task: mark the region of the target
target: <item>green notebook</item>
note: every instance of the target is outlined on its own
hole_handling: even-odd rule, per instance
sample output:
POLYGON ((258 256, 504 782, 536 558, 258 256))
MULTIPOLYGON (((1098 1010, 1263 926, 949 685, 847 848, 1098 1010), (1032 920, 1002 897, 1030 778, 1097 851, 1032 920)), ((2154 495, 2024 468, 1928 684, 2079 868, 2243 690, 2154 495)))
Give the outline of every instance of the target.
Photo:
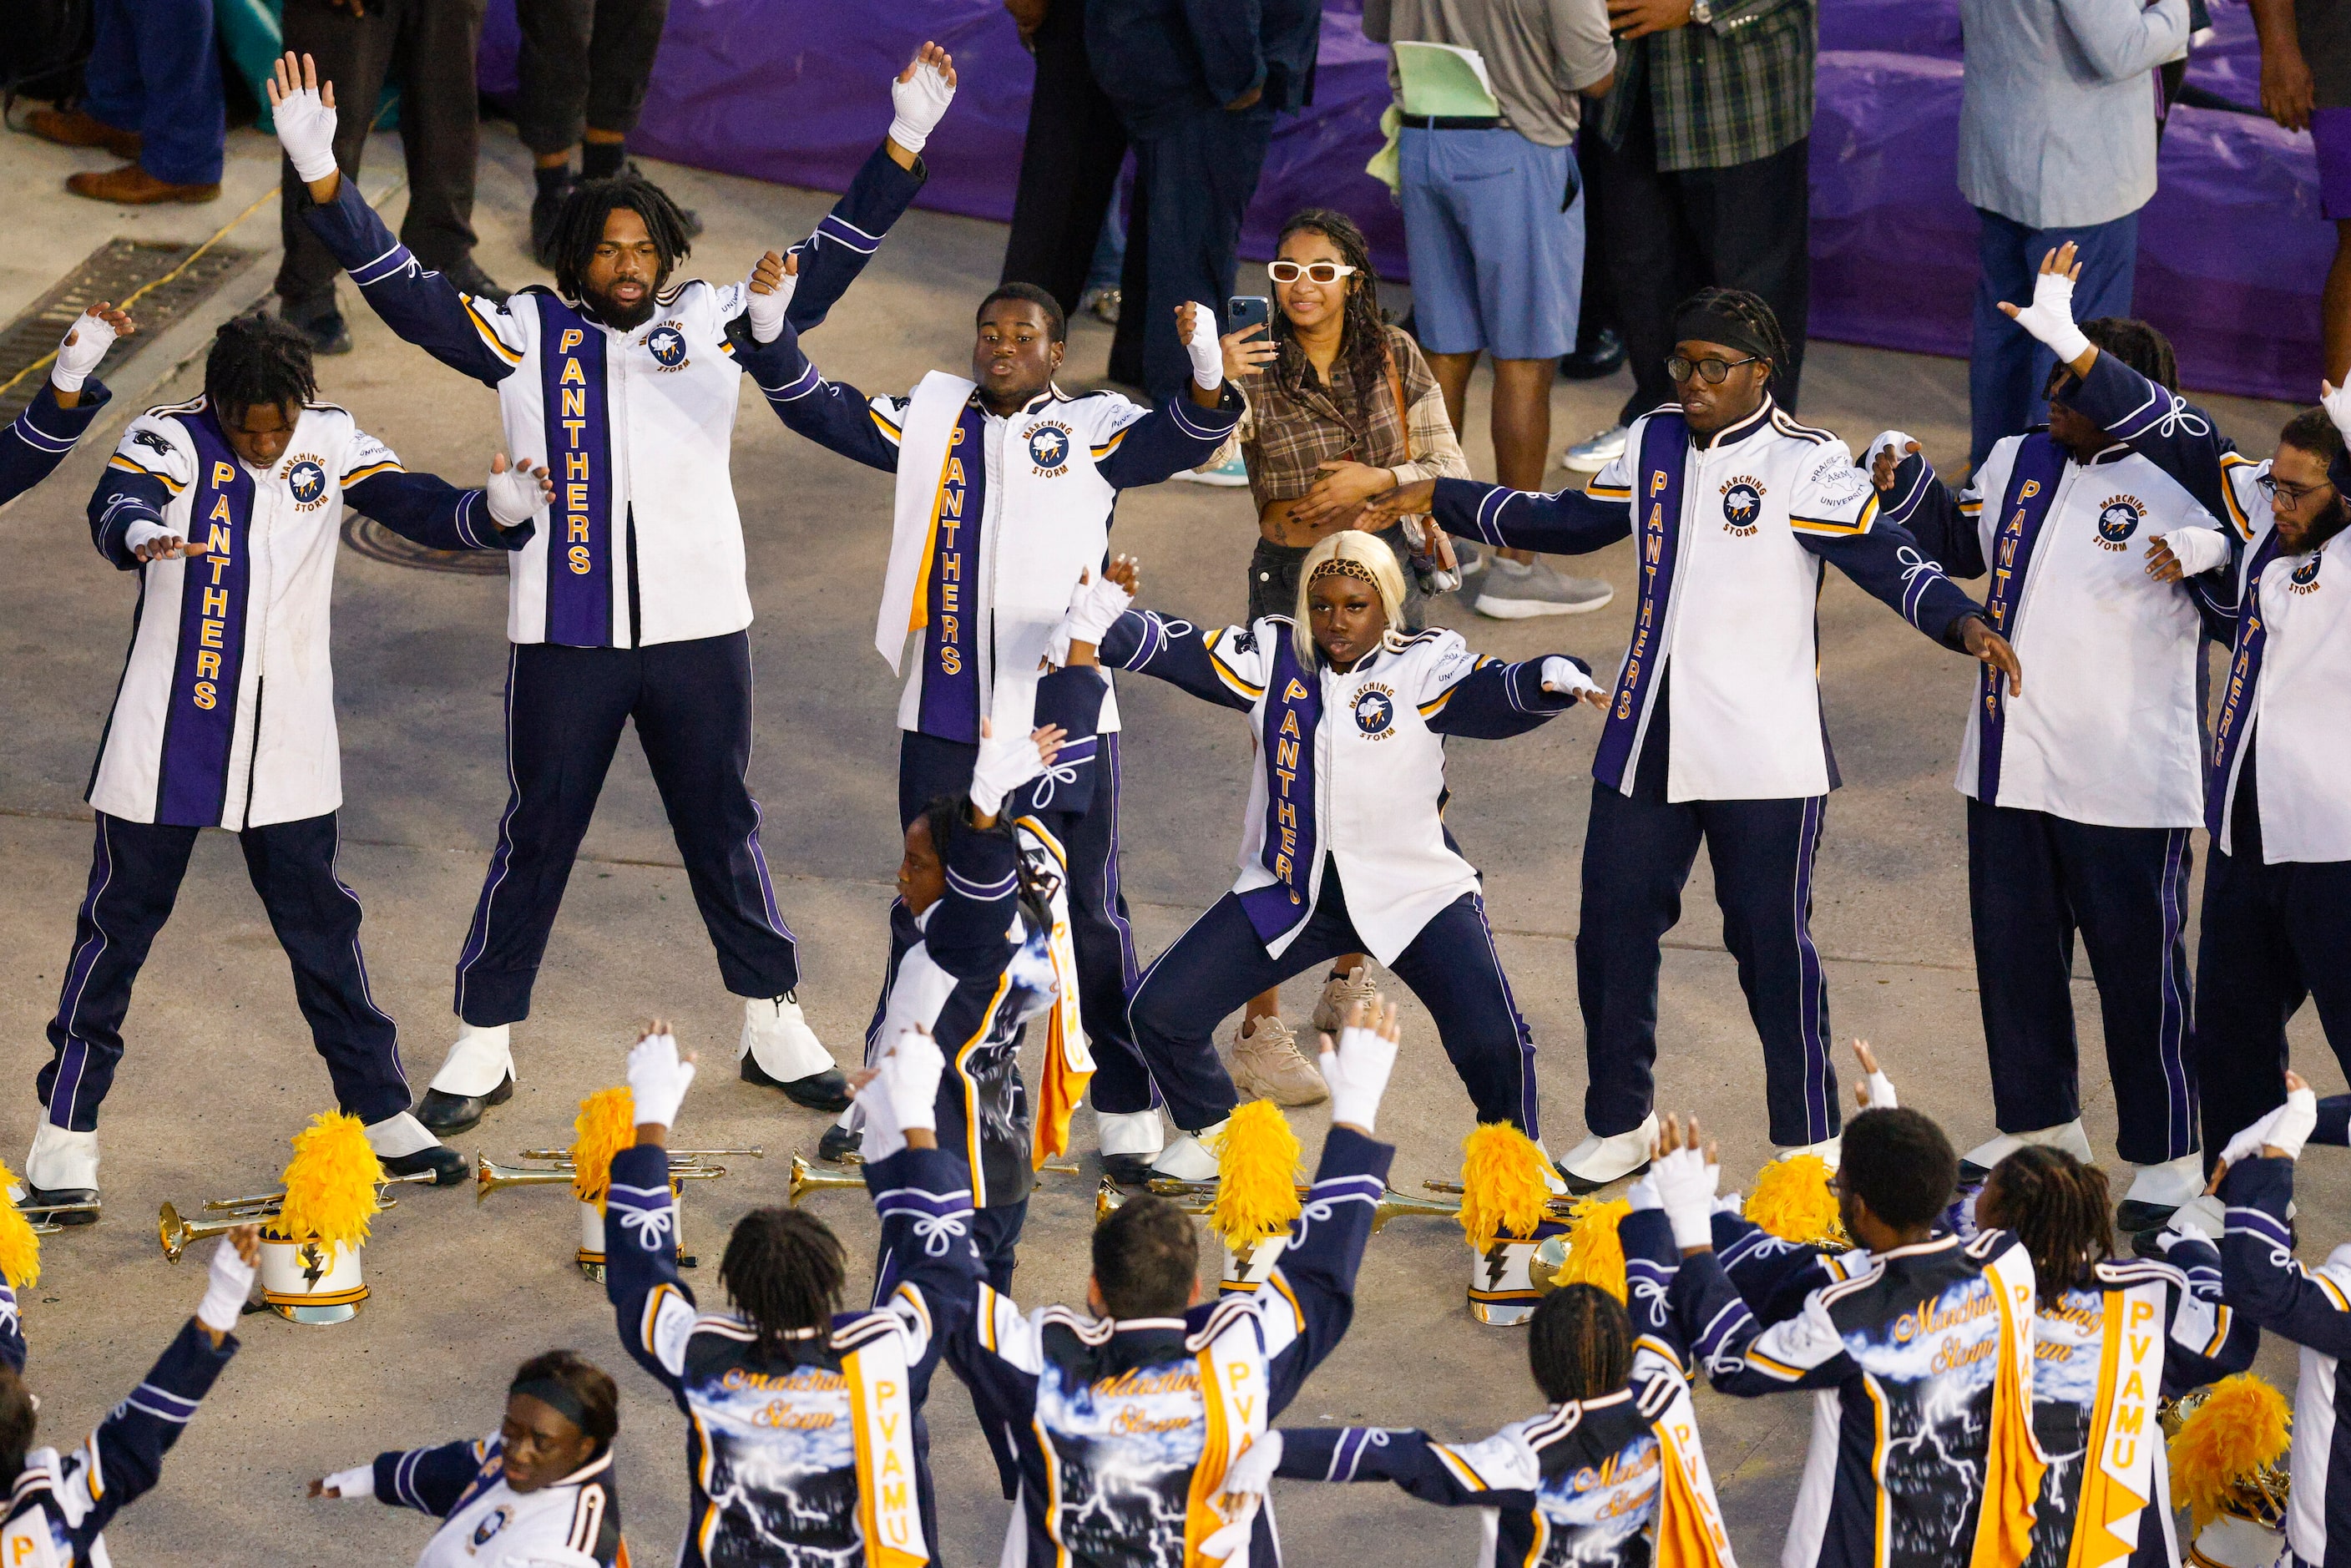
POLYGON ((1400 82, 1400 100, 1404 113, 1416 116, 1468 117, 1496 117, 1500 109, 1481 57, 1476 50, 1457 46, 1423 42, 1398 42, 1393 45, 1400 82))

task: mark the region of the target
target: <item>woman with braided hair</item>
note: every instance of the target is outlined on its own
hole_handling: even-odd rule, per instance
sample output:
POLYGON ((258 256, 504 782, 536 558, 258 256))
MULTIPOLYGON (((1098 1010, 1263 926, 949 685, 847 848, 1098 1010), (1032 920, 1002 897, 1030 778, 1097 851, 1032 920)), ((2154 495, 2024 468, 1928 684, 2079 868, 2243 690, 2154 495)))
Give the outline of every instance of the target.
POLYGON ((1247 999, 1339 955, 1364 953, 1387 966, 1427 1006, 1482 1122, 1509 1122, 1538 1136, 1532 1041, 1512 999, 1485 915, 1478 876, 1442 823, 1447 737, 1503 738, 1525 733, 1598 693, 1582 662, 1557 653, 1513 664, 1476 655, 1452 630, 1405 631, 1403 570, 1388 545, 1368 532, 1345 529, 1326 536, 1305 555, 1292 614, 1265 614, 1248 625, 1211 629, 1129 608, 1138 581, 1134 561, 1122 556, 1080 594, 1061 629, 1073 652, 1091 647, 1102 664, 1149 675, 1248 716, 1256 748, 1236 885, 1142 975, 1128 1000, 1134 1037, 1178 1129, 1152 1171, 1191 1182, 1214 1179, 1217 1164, 1207 1147, 1237 1104, 1236 1085, 1217 1059, 1212 1030, 1247 999))

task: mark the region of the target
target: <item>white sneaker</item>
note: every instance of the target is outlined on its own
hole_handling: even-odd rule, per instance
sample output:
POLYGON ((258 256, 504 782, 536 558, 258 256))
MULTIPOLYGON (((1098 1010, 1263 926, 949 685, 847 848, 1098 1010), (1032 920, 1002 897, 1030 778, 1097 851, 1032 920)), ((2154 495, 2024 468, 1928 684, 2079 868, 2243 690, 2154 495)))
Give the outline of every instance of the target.
POLYGON ((1571 1192, 1587 1193, 1647 1167, 1659 1133, 1659 1122, 1654 1110, 1640 1125, 1625 1133, 1605 1136, 1590 1134, 1558 1165, 1571 1192))
POLYGON ((2061 1149, 2085 1164, 2095 1164, 2095 1156, 2080 1119, 2044 1129, 1997 1136, 1966 1154, 1960 1161, 1961 1180, 1979 1180, 2009 1154, 2026 1145, 2041 1145, 2061 1149))
POLYGON ((57 1126, 43 1115, 25 1166, 25 1179, 30 1187, 46 1192, 65 1190, 96 1191, 99 1159, 96 1131, 79 1132, 57 1126))
POLYGON ((1213 486, 1227 487, 1246 486, 1249 482, 1245 461, 1237 455, 1221 464, 1191 470, 1179 470, 1171 478, 1213 486))
POLYGON ((509 1025, 477 1027, 461 1022, 458 1037, 427 1088, 455 1096, 483 1097, 490 1094, 513 1074, 509 1025))
POLYGON ((1218 1162, 1211 1147, 1229 1122, 1229 1116, 1196 1134, 1180 1131, 1151 1165, 1150 1175, 1191 1183, 1211 1183, 1218 1178, 1218 1162))
POLYGON ((1839 1167, 1841 1154, 1841 1135, 1809 1145, 1778 1148, 1774 1155, 1774 1159, 1785 1159, 1809 1155, 1820 1156, 1832 1173, 1839 1167))
POLYGON ((1489 559, 1488 549, 1481 545, 1457 538, 1453 542, 1458 573, 1465 581, 1486 569, 1489 559))
POLYGON ((1584 441, 1571 445, 1562 454, 1561 464, 1570 471, 1580 473, 1597 473, 1624 454, 1627 445, 1629 426, 1616 425, 1597 433, 1584 441))
POLYGON ((1492 558, 1473 607, 1479 614, 1497 619, 1518 619, 1583 613, 1603 609, 1613 600, 1614 589, 1606 580, 1562 575, 1541 559, 1524 565, 1497 552, 1492 558))

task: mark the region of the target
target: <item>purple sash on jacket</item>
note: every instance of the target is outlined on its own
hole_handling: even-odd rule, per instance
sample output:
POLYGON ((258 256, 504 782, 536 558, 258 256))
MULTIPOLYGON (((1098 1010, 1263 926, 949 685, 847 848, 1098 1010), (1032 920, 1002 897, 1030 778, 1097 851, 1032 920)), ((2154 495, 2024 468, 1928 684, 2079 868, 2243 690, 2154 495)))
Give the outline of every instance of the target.
MULTIPOLYGON (((250 573, 250 529, 255 485, 208 409, 183 422, 193 436, 198 466, 188 525, 188 540, 207 545, 207 554, 183 559, 178 650, 164 725, 155 820, 162 826, 217 826, 224 817, 237 712, 250 573)), ((257 714, 253 743, 260 741, 257 714)))
POLYGON ((2267 623, 2261 608, 2260 589, 2263 570, 2283 552, 2273 526, 2254 552, 2247 569, 2228 679, 2213 732, 2211 770, 2208 779, 2206 825, 2217 846, 2222 831, 2238 758, 2250 720, 2250 710, 2265 648, 2267 623))
POLYGON ((611 514, 613 445, 606 374, 606 340, 603 330, 550 294, 536 295, 541 323, 540 370, 549 462, 556 486, 546 558, 546 641, 582 648, 613 645, 613 579, 617 544, 611 514))
MULTIPOLYGON (((2067 459, 2065 454, 2044 430, 2026 435, 2020 444, 2001 507, 2001 523, 1990 553, 1991 592, 1987 595, 1987 615, 1991 628, 2013 642, 2028 567, 2067 459)), ((1985 664, 1980 674, 1979 772, 1977 799, 1987 806, 1996 805, 2001 763, 2005 713, 2004 674, 1994 665, 1985 664)))
POLYGON ((1641 569, 1641 584, 1634 632, 1595 751, 1593 771, 1596 779, 1612 789, 1625 788, 1639 728, 1663 664, 1665 623, 1674 579, 1683 502, 1683 483, 1689 444, 1687 425, 1679 413, 1660 412, 1648 416, 1635 476, 1636 487, 1632 499, 1641 569))
POLYGON ((1284 634, 1275 644, 1263 707, 1260 764, 1266 770, 1268 800, 1260 860, 1277 879, 1273 884, 1239 894, 1241 904, 1260 940, 1270 944, 1304 920, 1311 911, 1310 879, 1319 853, 1316 831, 1315 736, 1321 715, 1320 673, 1300 665, 1291 638, 1284 634))

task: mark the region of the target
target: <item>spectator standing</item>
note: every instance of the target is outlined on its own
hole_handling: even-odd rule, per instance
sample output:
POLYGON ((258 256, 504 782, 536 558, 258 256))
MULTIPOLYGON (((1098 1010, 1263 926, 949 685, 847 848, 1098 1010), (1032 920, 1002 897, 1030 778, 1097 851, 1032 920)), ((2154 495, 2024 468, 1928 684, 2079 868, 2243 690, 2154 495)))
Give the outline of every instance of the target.
POLYGON ((2251 8, 2260 42, 2262 109, 2283 129, 2310 131, 2316 148, 2323 215, 2336 224, 2337 246, 2320 302, 2325 380, 2340 386, 2351 373, 2351 0, 2252 0, 2251 8))
POLYGON ((2034 424, 2055 362, 2052 353, 1999 309, 2000 301, 2029 298, 2044 256, 2071 242, 2082 264, 2073 305, 2077 319, 2131 316, 2139 213, 2157 185, 2157 89, 2150 73, 2188 43, 2188 0, 1960 0, 1966 63, 1958 163, 1959 189, 1982 219, 1970 368, 1972 469, 1998 442, 2034 424))
MULTIPOLYGON (((536 190, 531 214, 531 240, 534 258, 552 271, 555 227, 569 187, 578 180, 616 177, 626 165, 626 138, 638 123, 668 10, 668 0, 517 0, 519 91, 516 117, 519 137, 534 155, 536 190), (571 162, 575 148, 581 155, 576 173, 571 162)), ((690 237, 702 232, 699 219, 684 212, 690 237)))
POLYGON ((1810 309, 1808 141, 1813 113, 1819 0, 1606 0, 1617 39, 1617 76, 1585 151, 1605 166, 1593 179, 1597 220, 1608 234, 1609 285, 1636 386, 1614 427, 1569 448, 1562 460, 1573 472, 1595 473, 1623 453, 1630 422, 1677 397, 1664 361, 1674 351, 1673 311, 1696 288, 1712 287, 1752 291, 1770 304, 1785 340, 1789 359, 1773 373, 1773 400, 1787 413, 1796 412, 1810 309))
MULTIPOLYGON (((1175 308, 1185 301, 1207 301, 1218 315, 1218 333, 1235 280, 1241 221, 1259 180, 1276 115, 1308 104, 1321 26, 1321 0, 1258 0, 1247 5, 1196 0, 1085 0, 1085 45, 1095 79, 1115 107, 1134 149, 1136 172, 1122 287, 1123 308, 1110 358, 1110 378, 1143 387, 1157 401, 1178 396, 1190 377, 1190 362, 1174 330, 1175 308)), ((1236 472, 1222 482, 1246 483, 1236 472)))
POLYGON ((1127 134, 1117 108, 1096 83, 1086 46, 1086 0, 1005 0, 1037 65, 1019 181, 1000 281, 1030 283, 1052 294, 1066 318, 1077 314, 1087 292, 1098 251, 1109 236, 1117 178, 1126 152, 1127 134))
POLYGON ((75 194, 120 204, 211 202, 219 196, 225 153, 225 96, 215 56, 213 0, 97 0, 92 51, 84 69, 85 96, 79 107, 37 110, 27 119, 27 129, 46 140, 66 146, 100 148, 128 161, 113 170, 80 172, 67 178, 67 188, 75 194))
MULTIPOLYGON (((486 0, 284 0, 282 27, 286 49, 314 57, 321 77, 335 82, 339 95, 335 157, 345 177, 357 179, 383 87, 395 82, 401 90, 399 126, 409 188, 400 237, 423 266, 444 274, 463 292, 503 304, 506 295, 472 256, 477 237, 471 225, 479 141, 475 64, 486 0)), ((336 297, 335 278, 342 269, 302 219, 313 203, 289 162, 281 170, 281 227, 284 254, 277 282, 280 316, 308 336, 315 354, 348 353, 352 344, 336 297)))
MULTIPOLYGON (((1457 432, 1465 427, 1467 384, 1481 351, 1494 358, 1491 430, 1499 481, 1513 490, 1541 491, 1550 446, 1550 396, 1559 361, 1576 350, 1585 211, 1573 148, 1583 98, 1608 92, 1617 65, 1604 0, 1364 0, 1365 37, 1391 45, 1390 80, 1401 92, 1400 192, 1413 281, 1415 326, 1457 432), (1463 116, 1418 99, 1394 45, 1439 43, 1476 54, 1495 113, 1463 116)), ((1610 601, 1614 591, 1603 580, 1562 576, 1524 550, 1498 550, 1474 607, 1491 617, 1518 618, 1597 610, 1610 601)))

